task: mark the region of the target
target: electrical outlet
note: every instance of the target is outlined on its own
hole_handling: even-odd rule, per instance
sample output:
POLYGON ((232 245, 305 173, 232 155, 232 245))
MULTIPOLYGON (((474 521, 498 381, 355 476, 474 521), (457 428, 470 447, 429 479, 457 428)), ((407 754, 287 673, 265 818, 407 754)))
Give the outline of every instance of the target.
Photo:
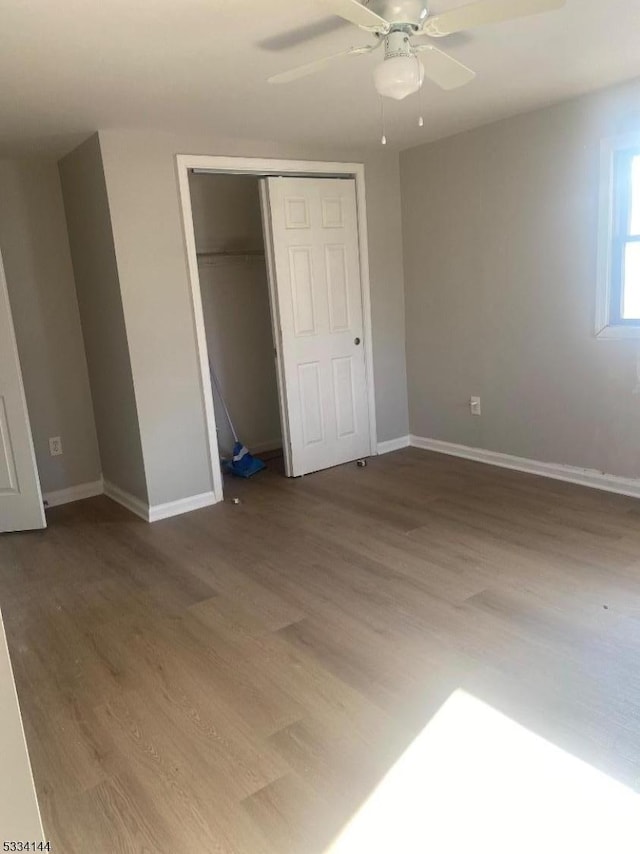
POLYGON ((49 442, 50 456, 57 456, 63 454, 62 442, 61 437, 50 437, 49 442))
POLYGON ((477 416, 481 416, 481 398, 478 396, 472 396, 469 401, 470 411, 472 415, 477 416))

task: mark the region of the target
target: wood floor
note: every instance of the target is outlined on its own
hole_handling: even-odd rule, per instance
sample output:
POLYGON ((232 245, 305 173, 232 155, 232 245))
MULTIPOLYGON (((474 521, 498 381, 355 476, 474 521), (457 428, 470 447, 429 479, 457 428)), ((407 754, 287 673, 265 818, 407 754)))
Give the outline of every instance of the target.
POLYGON ((291 481, 270 470, 249 481, 228 483, 227 496, 241 499, 148 526, 103 496, 51 510, 48 531, 0 537, 0 597, 45 828, 58 854, 131 852, 269 854, 320 854, 446 699, 461 688, 546 739, 632 788, 640 778, 640 503, 631 499, 408 448, 370 461, 366 469, 350 465, 291 481))

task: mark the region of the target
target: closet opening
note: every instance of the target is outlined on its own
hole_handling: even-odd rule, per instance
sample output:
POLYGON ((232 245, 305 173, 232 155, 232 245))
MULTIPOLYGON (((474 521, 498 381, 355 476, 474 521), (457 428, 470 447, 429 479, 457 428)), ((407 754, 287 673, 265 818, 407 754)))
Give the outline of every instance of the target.
POLYGON ((188 174, 199 283, 214 410, 218 451, 225 480, 234 476, 227 473, 225 462, 231 460, 236 438, 272 470, 284 474, 282 453, 283 439, 280 417, 275 352, 260 201, 259 176, 192 171, 188 174))
MULTIPOLYGON (((176 161, 204 413, 207 430, 213 491, 220 502, 228 485, 220 462, 232 451, 234 439, 223 403, 223 397, 240 441, 256 456, 266 460, 269 472, 295 478, 375 454, 377 448, 364 172, 363 164, 177 154, 176 161), (212 367, 221 391, 212 380, 212 367)), ((271 475, 258 472, 248 485, 271 475)))

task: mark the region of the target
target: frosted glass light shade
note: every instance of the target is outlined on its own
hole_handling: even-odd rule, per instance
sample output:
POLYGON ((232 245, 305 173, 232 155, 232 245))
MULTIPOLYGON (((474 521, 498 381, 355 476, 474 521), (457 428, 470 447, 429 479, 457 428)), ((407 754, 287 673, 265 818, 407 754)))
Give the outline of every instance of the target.
POLYGON ((374 82, 377 92, 383 96, 401 100, 420 89, 424 78, 424 69, 422 64, 416 56, 397 56, 386 59, 375 68, 374 75, 374 82))

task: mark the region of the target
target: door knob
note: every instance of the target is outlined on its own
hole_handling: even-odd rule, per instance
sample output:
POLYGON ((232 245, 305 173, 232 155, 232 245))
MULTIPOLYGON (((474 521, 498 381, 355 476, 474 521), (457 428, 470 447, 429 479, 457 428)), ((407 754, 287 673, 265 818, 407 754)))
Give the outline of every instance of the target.
POLYGON ((357 336, 354 340, 354 344, 357 345, 359 345, 361 343, 361 339, 358 337, 357 336))

